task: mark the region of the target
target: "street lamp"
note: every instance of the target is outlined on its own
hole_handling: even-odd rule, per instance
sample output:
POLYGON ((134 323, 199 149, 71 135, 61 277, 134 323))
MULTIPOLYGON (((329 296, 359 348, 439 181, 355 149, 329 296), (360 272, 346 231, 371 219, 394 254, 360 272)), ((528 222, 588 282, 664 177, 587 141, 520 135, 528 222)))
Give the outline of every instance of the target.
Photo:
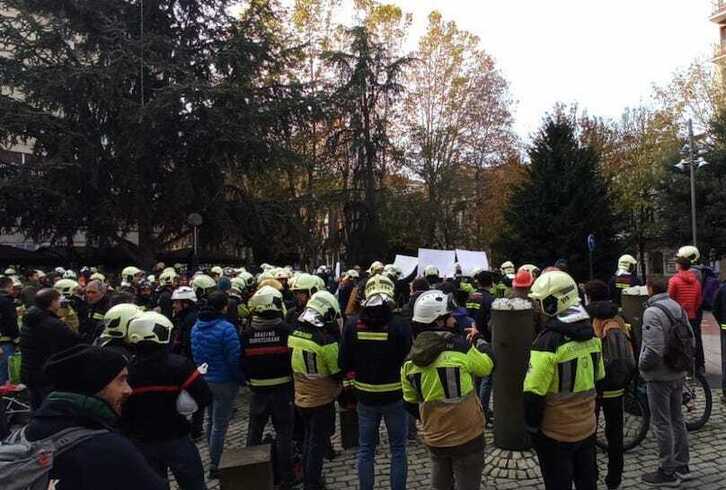
POLYGON ((709 164, 702 156, 707 152, 703 149, 696 151, 692 120, 688 119, 688 143, 682 148, 681 153, 683 157, 679 163, 674 166, 683 172, 688 166, 690 174, 691 210, 692 232, 692 240, 693 246, 697 246, 696 204, 695 179, 695 169, 709 164))

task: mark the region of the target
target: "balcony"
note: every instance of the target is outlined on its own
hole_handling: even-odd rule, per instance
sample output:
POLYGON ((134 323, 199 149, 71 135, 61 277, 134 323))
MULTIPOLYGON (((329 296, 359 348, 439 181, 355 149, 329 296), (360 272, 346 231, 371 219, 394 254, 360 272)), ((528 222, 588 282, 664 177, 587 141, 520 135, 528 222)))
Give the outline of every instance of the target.
POLYGON ((712 0, 712 14, 710 20, 715 23, 721 24, 726 23, 726 0, 712 0))

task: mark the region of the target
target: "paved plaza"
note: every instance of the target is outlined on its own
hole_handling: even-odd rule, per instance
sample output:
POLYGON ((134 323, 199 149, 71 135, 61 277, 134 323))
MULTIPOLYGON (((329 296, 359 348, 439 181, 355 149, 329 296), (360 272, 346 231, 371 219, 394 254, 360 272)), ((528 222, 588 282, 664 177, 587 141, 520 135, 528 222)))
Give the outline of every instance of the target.
MULTIPOLYGON (((713 413, 707 425, 701 431, 690 433, 691 469, 695 476, 694 480, 682 484, 681 488, 697 488, 701 490, 726 489, 726 475, 722 467, 726 450, 726 411, 720 401, 720 392, 714 390, 713 413)), ((341 450, 339 432, 332 438, 338 455, 333 461, 324 461, 324 475, 329 489, 357 489, 356 454, 355 449, 345 451, 341 450)), ((643 472, 655 469, 657 465, 657 451, 653 434, 651 430, 643 444, 625 455, 624 489, 644 488, 639 478, 643 472)), ((408 489, 430 489, 430 465, 427 451, 419 440, 409 443, 408 454, 409 467, 408 476, 408 489)), ((720 347, 717 327, 709 315, 704 322, 704 339, 708 360, 707 373, 713 389, 720 383, 720 347)), ((247 429, 247 411, 248 393, 245 389, 240 397, 237 411, 227 437, 226 447, 240 447, 244 445, 247 429)), ((515 480, 485 476, 482 480, 482 489, 513 489, 524 490, 545 489, 541 479, 515 480)), ((381 444, 378 449, 376 459, 377 489, 390 488, 388 481, 390 462, 385 431, 382 425, 381 432, 381 444)), ((606 455, 598 449, 598 462, 603 478, 607 460, 606 455)), ((487 451, 490 456, 494 448, 490 430, 487 434, 487 451)), ((207 443, 201 443, 200 448, 206 465, 208 461, 207 443)), ((210 489, 219 489, 218 482, 210 482, 210 489)), ((601 480, 600 487, 605 488, 601 480)))

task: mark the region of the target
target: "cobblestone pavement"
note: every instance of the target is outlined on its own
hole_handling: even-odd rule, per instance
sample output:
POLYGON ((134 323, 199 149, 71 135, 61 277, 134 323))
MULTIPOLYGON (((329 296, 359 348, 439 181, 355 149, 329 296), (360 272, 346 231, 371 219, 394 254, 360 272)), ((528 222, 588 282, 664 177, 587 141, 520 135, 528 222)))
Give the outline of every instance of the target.
MULTIPOLYGON (((713 412, 708 424, 698 432, 690 433, 691 469, 695 476, 694 480, 682 484, 681 488, 698 488, 702 490, 726 489, 726 477, 721 466, 726 449, 726 431, 723 417, 726 413, 719 400, 718 394, 714 392, 713 412)), ((325 461, 324 472, 328 489, 357 489, 356 454, 354 449, 345 451, 340 448, 339 432, 332 438, 338 455, 333 461, 325 461)), ((657 451, 652 430, 642 445, 626 454, 623 489, 643 488, 639 478, 643 472, 653 470, 657 465, 657 451)), ((409 443, 408 454, 409 467, 408 476, 408 489, 430 489, 430 467, 428 454, 425 448, 419 441, 409 443)), ((238 409, 227 435, 226 447, 240 447, 244 445, 247 429, 247 404, 248 394, 245 390, 240 397, 238 409)), ((376 489, 390 488, 388 481, 390 462, 385 429, 381 426, 381 442, 376 455, 376 489)), ((513 489, 524 490, 545 489, 540 479, 518 481, 484 476, 482 480, 482 489, 513 489)), ((598 462, 603 478, 608 460, 603 452, 598 451, 598 462)), ((206 443, 201 443, 199 447, 206 466, 208 463, 208 452, 206 443)), ((494 447, 489 432, 487 438, 487 449, 490 454, 494 447)), ((214 480, 209 486, 210 490, 219 489, 218 483, 214 480)), ((599 486, 604 489, 602 481, 599 486)))
MULTIPOLYGON (((726 452, 726 408, 720 403, 720 390, 714 390, 713 412, 707 425, 699 431, 688 434, 691 457, 691 469, 695 479, 682 483, 681 488, 697 488, 701 490, 726 489, 726 477, 722 466, 726 452)), ((328 488, 332 490, 357 489, 356 456, 355 449, 343 451, 340 445, 340 431, 332 438, 338 455, 333 461, 325 461, 324 472, 328 488)), ((625 454, 623 489, 633 489, 644 488, 639 479, 642 473, 654 470, 657 466, 657 450, 651 429, 646 439, 641 445, 625 454)), ((408 445, 408 489, 430 489, 430 465, 427 451, 418 439, 408 445)), ((704 342, 706 346, 707 372, 712 389, 720 384, 720 347, 718 328, 709 314, 704 323, 704 342)), ((238 402, 238 408, 227 435, 226 447, 240 447, 244 445, 247 431, 247 401, 249 393, 244 389, 238 402)), ((376 454, 376 489, 389 488, 390 461, 384 425, 381 426, 381 442, 376 454)), ((523 490, 545 489, 541 479, 523 480, 513 480, 483 476, 482 489, 523 490)), ((598 463, 603 479, 606 471, 607 457, 603 452, 598 450, 598 463)), ((198 445, 204 461, 208 466, 208 450, 205 442, 198 445)), ((487 435, 487 451, 490 456, 494 449, 490 431, 487 435)), ((209 484, 210 490, 219 489, 218 482, 214 481, 209 484)), ((606 488, 601 480, 599 487, 606 488)), ((272 428, 268 425, 270 433, 272 428)))

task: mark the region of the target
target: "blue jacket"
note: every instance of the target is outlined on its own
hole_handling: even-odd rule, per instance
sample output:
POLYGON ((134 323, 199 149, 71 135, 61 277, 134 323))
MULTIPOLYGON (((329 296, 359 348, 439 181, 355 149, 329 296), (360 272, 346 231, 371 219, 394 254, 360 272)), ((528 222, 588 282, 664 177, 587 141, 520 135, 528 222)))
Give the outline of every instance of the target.
POLYGON ((240 339, 235 327, 222 316, 203 311, 192 329, 191 340, 192 353, 195 364, 200 365, 204 363, 208 363, 208 370, 204 380, 210 383, 237 383, 242 380, 240 356, 241 350, 240 339))

